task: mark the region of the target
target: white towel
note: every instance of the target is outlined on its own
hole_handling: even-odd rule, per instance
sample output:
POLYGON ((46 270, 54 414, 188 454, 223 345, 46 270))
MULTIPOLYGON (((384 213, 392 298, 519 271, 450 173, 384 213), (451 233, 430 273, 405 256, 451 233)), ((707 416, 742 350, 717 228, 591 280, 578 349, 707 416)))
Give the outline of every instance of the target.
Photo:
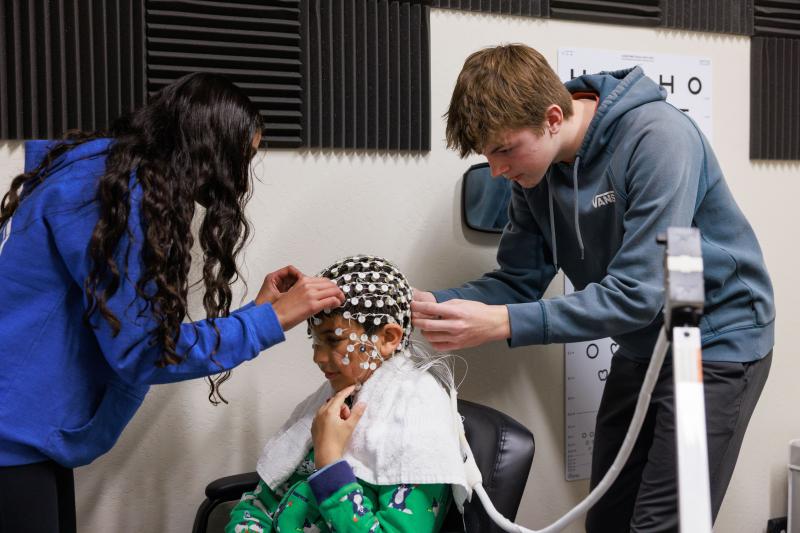
MULTIPOLYGON (((350 464, 356 477, 374 485, 417 484, 451 484, 458 509, 471 494, 466 478, 464 461, 458 437, 463 428, 461 420, 448 393, 429 372, 417 369, 404 353, 395 355, 374 372, 357 394, 356 401, 367 403, 367 409, 355 429, 343 457, 350 464)), ((278 433, 267 442, 258 461, 257 472, 273 491, 290 476, 305 457, 312 445, 310 426, 318 409, 334 392, 327 381, 297 407, 278 433)))

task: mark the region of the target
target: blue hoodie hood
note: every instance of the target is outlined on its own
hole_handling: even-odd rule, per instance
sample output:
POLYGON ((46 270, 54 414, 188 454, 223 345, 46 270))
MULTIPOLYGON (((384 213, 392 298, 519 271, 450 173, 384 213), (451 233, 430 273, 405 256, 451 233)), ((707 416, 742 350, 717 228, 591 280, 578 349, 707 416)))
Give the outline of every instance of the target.
POLYGON ((641 68, 637 66, 633 68, 582 76, 564 84, 571 93, 594 93, 599 95, 599 104, 577 154, 586 164, 591 164, 593 159, 609 142, 614 135, 616 123, 632 109, 653 102, 665 101, 667 96, 666 90, 645 76, 641 68))
MULTIPOLYGON (((105 157, 113 140, 109 138, 100 138, 82 144, 70 150, 54 161, 48 169, 48 174, 53 174, 62 170, 69 165, 78 161, 101 157, 105 157)), ((44 140, 31 140, 25 142, 25 172, 29 172, 34 169, 43 162, 49 151, 64 141, 44 140)))

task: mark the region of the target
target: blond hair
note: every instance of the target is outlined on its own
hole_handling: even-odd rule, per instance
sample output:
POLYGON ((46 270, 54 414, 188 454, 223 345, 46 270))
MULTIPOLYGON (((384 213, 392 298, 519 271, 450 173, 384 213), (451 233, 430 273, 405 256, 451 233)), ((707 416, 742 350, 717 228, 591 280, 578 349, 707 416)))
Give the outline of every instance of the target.
POLYGON ((530 127, 540 134, 544 131, 546 110, 554 103, 562 109, 564 119, 568 119, 573 112, 571 95, 542 55, 531 47, 521 44, 509 44, 484 49, 470 55, 466 60, 457 80, 447 113, 446 138, 448 148, 458 150, 462 158, 472 153, 479 153, 503 131, 530 127))

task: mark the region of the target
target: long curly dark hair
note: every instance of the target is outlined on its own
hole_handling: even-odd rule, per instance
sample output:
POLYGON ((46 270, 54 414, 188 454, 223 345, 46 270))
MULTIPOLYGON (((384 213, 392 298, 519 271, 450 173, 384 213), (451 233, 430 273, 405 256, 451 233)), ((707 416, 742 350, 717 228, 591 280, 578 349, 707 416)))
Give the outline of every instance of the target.
MULTIPOLYGON (((119 333, 121 323, 106 304, 116 292, 126 269, 130 244, 124 254, 125 264, 117 264, 119 241, 129 229, 131 172, 135 172, 143 193, 140 209, 144 238, 141 260, 143 267, 135 288, 156 321, 150 344, 163 347, 157 366, 179 364, 185 356, 176 352, 181 323, 187 315, 188 278, 194 239, 190 228, 195 209, 195 200, 206 208, 199 235, 203 256, 204 307, 209 321, 229 315, 232 297, 230 285, 239 278, 236 257, 250 234, 250 226, 244 215, 244 206, 251 196, 252 184, 249 166, 255 152, 252 143, 263 127, 259 111, 242 91, 224 77, 205 73, 195 73, 183 77, 156 93, 147 105, 129 115, 116 120, 108 131, 68 132, 35 169, 15 177, 0 206, 0 227, 10 218, 22 200, 45 179, 52 164, 66 152, 85 142, 104 137, 113 137, 107 155, 105 172, 97 184, 96 197, 100 215, 88 245, 93 267, 83 286, 89 303, 84 320, 97 312, 109 323, 115 335, 119 333)), ((226 402, 219 392, 219 385, 229 378, 230 371, 208 379, 211 388, 208 399, 213 403, 226 402)), ((217 343, 211 355, 212 361, 221 341, 216 324, 217 343)))

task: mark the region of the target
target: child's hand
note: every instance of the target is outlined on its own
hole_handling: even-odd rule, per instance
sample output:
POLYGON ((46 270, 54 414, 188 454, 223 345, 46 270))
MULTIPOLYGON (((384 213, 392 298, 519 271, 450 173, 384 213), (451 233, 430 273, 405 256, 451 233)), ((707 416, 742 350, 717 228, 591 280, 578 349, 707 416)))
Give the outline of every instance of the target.
POLYGON ((255 302, 258 305, 268 302, 273 303, 291 288, 297 281, 306 276, 293 265, 289 265, 281 269, 271 273, 266 276, 255 302))
POLYGON ((366 404, 359 402, 350 410, 345 404, 345 399, 353 393, 356 387, 350 386, 340 391, 319 408, 311 427, 314 449, 315 465, 318 469, 341 459, 348 441, 366 408, 366 404))

